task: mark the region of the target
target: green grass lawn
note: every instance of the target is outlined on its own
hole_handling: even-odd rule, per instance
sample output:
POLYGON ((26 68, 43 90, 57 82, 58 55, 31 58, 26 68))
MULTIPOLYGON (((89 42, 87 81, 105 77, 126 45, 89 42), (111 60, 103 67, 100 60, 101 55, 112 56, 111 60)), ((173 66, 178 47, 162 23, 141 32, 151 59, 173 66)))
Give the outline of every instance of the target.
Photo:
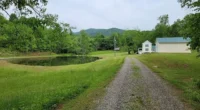
MULTIPOLYGON (((127 52, 116 51, 108 50, 106 51, 98 51, 92 52, 88 55, 103 57, 108 57, 121 56, 126 56, 129 54, 127 52)), ((130 56, 131 55, 129 55, 129 56, 130 56)))
MULTIPOLYGON (((50 67, 34 66, 27 66, 23 65, 11 64, 5 61, 1 60, 0 61, 0 108, 5 110, 16 109, 22 109, 20 110, 29 109, 36 110, 53 109, 57 108, 81 110, 82 109, 87 109, 93 106, 94 100, 99 96, 103 94, 104 87, 110 82, 120 68, 124 60, 125 56, 120 54, 118 56, 114 57, 108 53, 108 55, 101 55, 102 59, 96 61, 91 63, 75 65, 61 66, 50 67)), ((99 55, 95 53, 96 57, 99 55)))
POLYGON ((168 81, 178 89, 176 90, 178 90, 182 91, 178 93, 183 100, 190 104, 195 108, 193 109, 200 109, 200 58, 196 58, 197 53, 193 52, 195 53, 189 54, 145 54, 136 56, 136 57, 149 67, 164 79, 168 81))
POLYGON ((96 51, 89 54, 92 55, 96 55, 109 54, 114 54, 114 51, 110 50, 106 50, 108 51, 96 51))

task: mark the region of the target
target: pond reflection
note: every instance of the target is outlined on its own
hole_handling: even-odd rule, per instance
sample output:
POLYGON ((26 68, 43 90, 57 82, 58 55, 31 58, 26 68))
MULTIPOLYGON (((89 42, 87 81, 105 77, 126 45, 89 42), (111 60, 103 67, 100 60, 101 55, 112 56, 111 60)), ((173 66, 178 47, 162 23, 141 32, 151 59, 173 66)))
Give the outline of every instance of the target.
POLYGON ((91 62, 95 61, 99 59, 98 57, 80 56, 59 56, 57 57, 42 57, 32 58, 28 58, 12 59, 8 61, 15 64, 29 65, 42 66, 56 66, 65 65, 78 64, 82 64, 91 62))

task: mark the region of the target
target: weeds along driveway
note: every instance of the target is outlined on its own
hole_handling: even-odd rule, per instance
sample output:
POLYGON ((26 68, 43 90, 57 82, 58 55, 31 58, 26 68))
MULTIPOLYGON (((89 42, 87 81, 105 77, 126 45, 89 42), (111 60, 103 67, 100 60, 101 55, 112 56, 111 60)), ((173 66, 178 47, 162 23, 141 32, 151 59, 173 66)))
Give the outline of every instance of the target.
POLYGON ((168 87, 166 83, 154 73, 143 64, 141 62, 134 58, 129 58, 127 57, 121 69, 118 73, 115 79, 110 84, 106 89, 106 96, 101 99, 100 100, 98 105, 97 110, 123 110, 138 109, 142 109, 167 110, 182 110, 184 109, 184 105, 175 97, 177 96, 173 96, 170 87, 168 87))

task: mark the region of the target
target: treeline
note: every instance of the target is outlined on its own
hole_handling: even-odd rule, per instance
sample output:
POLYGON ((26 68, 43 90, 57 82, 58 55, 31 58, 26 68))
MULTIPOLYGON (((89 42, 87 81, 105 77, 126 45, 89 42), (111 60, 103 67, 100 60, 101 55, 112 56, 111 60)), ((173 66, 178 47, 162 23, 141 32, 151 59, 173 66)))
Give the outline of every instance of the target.
MULTIPOLYGON (((200 42, 199 38, 200 34, 199 28, 196 26, 200 26, 200 22, 197 21, 198 18, 200 18, 200 14, 190 14, 186 16, 182 20, 180 19, 177 20, 172 24, 170 26, 169 21, 169 16, 167 15, 163 15, 159 17, 158 18, 158 22, 153 30, 148 31, 132 30, 127 30, 122 33, 123 34, 118 34, 116 33, 111 36, 110 35, 107 39, 111 41, 115 36, 116 40, 117 47, 120 47, 122 51, 128 51, 128 53, 135 52, 137 52, 137 49, 142 46, 142 43, 146 40, 148 40, 152 42, 153 43, 155 43, 156 38, 161 37, 186 37, 184 38, 190 37, 192 41, 190 43, 192 49, 198 49, 197 44, 198 46, 200 42), (196 21, 198 22, 193 22, 196 21)), ((100 45, 105 45, 103 46, 99 46, 102 47, 98 49, 108 49, 110 48, 105 48, 106 44, 103 43, 106 41, 101 41, 99 40, 100 45)), ((97 35, 99 36, 93 37, 96 39, 101 36, 102 39, 103 37, 103 35, 97 35)), ((113 46, 113 42, 110 42, 111 46, 113 46)), ((112 49, 113 49, 113 47, 109 47, 112 49)))
MULTIPOLYGON (((137 51, 138 47, 141 47, 142 42, 148 40, 154 43, 157 37, 179 37, 181 36, 186 37, 190 37, 192 41, 190 43, 191 48, 199 51, 200 47, 200 12, 199 14, 200 6, 195 4, 200 2, 198 1, 193 3, 189 1, 185 2, 181 2, 183 7, 188 5, 186 4, 191 4, 191 8, 195 8, 196 13, 190 14, 181 19, 176 20, 173 24, 169 25, 169 16, 167 15, 160 16, 158 19, 158 23, 153 30, 148 31, 132 30, 127 30, 122 33, 114 33, 110 36, 106 36, 100 33, 93 36, 88 35, 84 30, 80 32, 80 35, 74 35, 69 24, 63 23, 58 22, 58 15, 46 14, 42 9, 38 16, 30 17, 26 17, 29 12, 32 13, 31 10, 24 12, 24 8, 29 5, 24 1, 26 3, 17 2, 13 5, 20 11, 20 17, 15 14, 11 14, 7 20, 2 13, 0 16, 0 48, 26 53, 29 52, 49 52, 62 53, 83 54, 87 54, 92 51, 103 50, 114 50, 114 44, 116 44, 116 47, 120 47, 120 51, 127 51, 129 54, 137 51)), ((9 1, 0 1, 0 9, 6 12, 11 5, 12 7, 13 0, 9 1)), ((30 3, 36 7, 33 10, 37 9, 38 5, 47 4, 46 0, 44 0, 40 3, 39 1, 33 1, 30 3)))
POLYGON ((48 51, 58 53, 72 53, 76 54, 80 53, 82 47, 89 49, 81 44, 88 43, 84 41, 85 39, 86 41, 87 37, 83 32, 81 37, 77 37, 72 35, 71 29, 69 24, 63 23, 59 23, 57 22, 58 16, 56 16, 49 14, 45 15, 42 19, 36 18, 35 17, 27 18, 23 16, 18 18, 15 14, 11 14, 11 15, 8 21, 3 15, 0 15, 0 48, 5 48, 9 49, 13 51, 26 52, 44 52, 48 51))
MULTIPOLYGON (((83 54, 87 54, 92 51, 101 50, 112 50, 113 48, 113 38, 115 37, 110 36, 106 36, 99 34, 96 35, 96 37, 92 37, 88 35, 85 31, 81 31, 79 35, 74 35, 72 32, 70 25, 65 23, 60 23, 56 20, 58 20, 58 16, 56 15, 47 14, 43 16, 43 18, 30 17, 28 18, 24 16, 18 17, 14 14, 11 14, 9 19, 6 19, 1 13, 0 15, 0 48, 8 49, 12 51, 17 51, 25 53, 30 52, 49 52, 62 53, 83 54)), ((116 34, 115 34, 118 39, 120 35, 116 34)))
POLYGON ((174 23, 170 25, 169 22, 169 16, 167 15, 163 15, 159 17, 158 18, 158 22, 153 30, 148 31, 132 30, 127 30, 120 35, 121 34, 113 34, 113 36, 110 36, 110 40, 111 38, 112 40, 114 35, 117 39, 117 46, 121 47, 122 50, 127 51, 129 52, 127 53, 136 52, 138 48, 142 46, 142 43, 146 40, 148 40, 152 42, 153 43, 155 43, 156 38, 161 37, 183 37, 187 38, 187 37, 191 38, 191 42, 187 45, 191 45, 191 49, 199 51, 200 47, 199 48, 200 44, 200 13, 196 13, 194 14, 190 14, 186 15, 183 19, 179 19, 174 22, 174 23))
POLYGON ((11 14, 9 19, 7 19, 2 15, 0 15, 0 48, 5 48, 14 51, 25 52, 46 52, 46 51, 58 53, 86 54, 92 51, 103 50, 114 50, 114 42, 116 42, 116 47, 120 47, 121 51, 136 52, 138 47, 141 47, 142 42, 148 40, 154 43, 157 37, 171 37, 186 36, 190 37, 192 31, 190 27, 194 24, 191 19, 195 19, 193 18, 197 16, 193 14, 188 15, 182 20, 179 19, 171 25, 169 23, 169 19, 168 15, 163 15, 158 18, 159 22, 158 23, 153 30, 149 31, 131 30, 127 30, 122 33, 114 33, 110 36, 105 36, 100 33, 94 36, 89 36, 85 31, 81 31, 79 36, 73 34, 70 25, 65 23, 58 23, 58 16, 49 14, 47 14, 41 19, 34 17, 27 18, 23 16, 18 18, 15 14, 11 14))

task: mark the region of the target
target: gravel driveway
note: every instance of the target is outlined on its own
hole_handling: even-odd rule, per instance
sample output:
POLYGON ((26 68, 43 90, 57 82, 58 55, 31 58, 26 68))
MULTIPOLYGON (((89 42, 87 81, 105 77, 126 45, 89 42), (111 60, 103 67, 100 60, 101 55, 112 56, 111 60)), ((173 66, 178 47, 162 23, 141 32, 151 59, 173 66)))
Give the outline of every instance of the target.
POLYGON ((121 69, 118 73, 116 77, 110 84, 106 89, 106 95, 101 99, 100 100, 98 105, 97 110, 184 110, 184 106, 183 105, 176 97, 171 94, 172 92, 165 82, 138 60, 134 58, 129 58, 127 57, 121 69))

